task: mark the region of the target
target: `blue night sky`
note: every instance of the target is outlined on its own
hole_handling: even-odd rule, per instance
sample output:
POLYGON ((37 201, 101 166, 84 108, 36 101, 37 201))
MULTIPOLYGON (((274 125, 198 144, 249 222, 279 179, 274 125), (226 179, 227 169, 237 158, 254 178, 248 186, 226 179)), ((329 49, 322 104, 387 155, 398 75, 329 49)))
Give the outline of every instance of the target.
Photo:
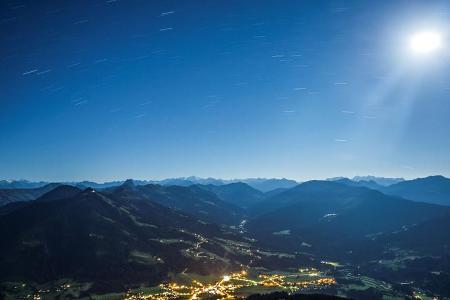
POLYGON ((338 176, 368 175, 416 177, 434 174, 450 175, 450 90, 449 47, 446 35, 449 29, 450 1, 151 1, 147 0, 73 1, 6 1, 0 3, 0 86, 0 178, 23 178, 33 180, 108 180, 129 178, 148 179, 194 175, 227 178, 258 177, 285 177, 300 180, 338 176), (443 46, 434 53, 414 54, 409 45, 411 35, 423 29, 437 31, 443 36, 443 46))

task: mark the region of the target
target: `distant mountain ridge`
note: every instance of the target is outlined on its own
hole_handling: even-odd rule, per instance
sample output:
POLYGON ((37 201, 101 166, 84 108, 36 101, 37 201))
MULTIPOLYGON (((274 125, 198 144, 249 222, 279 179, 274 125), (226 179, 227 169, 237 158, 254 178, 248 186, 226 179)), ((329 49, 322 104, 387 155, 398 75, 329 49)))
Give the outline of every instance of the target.
POLYGON ((341 177, 334 177, 326 179, 328 181, 338 181, 349 180, 353 182, 370 183, 374 183, 381 186, 387 186, 401 182, 406 180, 403 178, 398 178, 380 177, 368 175, 366 176, 354 176, 353 178, 341 177))
POLYGON ((127 180, 122 185, 102 190, 103 193, 114 199, 119 199, 124 200, 135 199, 148 200, 182 212, 187 213, 201 220, 208 222, 231 224, 238 224, 243 215, 243 211, 239 207, 222 200, 214 193, 204 189, 196 185, 187 186, 171 185, 166 186, 157 184, 135 185, 133 180, 127 180))
POLYGON ((21 188, 25 189, 34 188, 38 188, 48 184, 50 183, 41 181, 37 182, 25 180, 0 180, 0 189, 21 189, 21 188))
MULTIPOLYGON (((228 180, 212 178, 204 178, 193 176, 188 177, 170 178, 159 180, 138 180, 132 179, 135 185, 157 184, 166 186, 170 185, 187 186, 198 184, 205 185, 222 185, 240 182, 245 183, 254 188, 263 192, 265 192, 281 188, 290 188, 298 184, 295 180, 271 178, 257 178, 235 179, 228 180)), ((0 180, 0 189, 35 188, 41 187, 50 183, 42 181, 36 182, 25 180, 0 180)), ((121 185, 126 181, 124 180, 119 180, 115 181, 112 181, 100 183, 89 181, 83 181, 61 182, 59 183, 62 184, 71 185, 83 188, 89 187, 97 189, 108 188, 121 185)))
POLYGON ((361 181, 372 181, 378 184, 378 185, 387 186, 401 182, 406 180, 403 178, 394 178, 382 177, 378 177, 369 175, 367 176, 355 176, 351 179, 354 181, 360 182, 361 181))
POLYGON ((381 190, 383 192, 392 195, 400 196, 411 200, 444 205, 450 205, 450 179, 443 176, 437 175, 400 182, 389 186, 381 190))
MULTIPOLYGON (((151 180, 132 180, 134 185, 139 186, 154 184, 165 186, 180 186, 187 187, 197 185, 219 195, 226 202, 246 208, 258 199, 267 198, 286 191, 298 185, 297 181, 286 179, 275 179, 255 178, 226 180, 211 178, 203 178, 192 176, 188 177, 172 178, 157 181, 151 180), (238 183, 242 183, 253 189, 239 189, 238 183), (231 193, 235 193, 232 200, 230 197, 231 193), (233 184, 237 184, 232 189, 233 184)), ((439 175, 409 180, 401 178, 390 178, 370 176, 356 176, 351 179, 344 177, 330 178, 326 181, 332 181, 350 186, 365 187, 379 191, 386 194, 398 196, 415 201, 445 205, 450 205, 450 179, 439 175)), ((25 180, 2 180, 0 187, 0 206, 12 202, 36 200, 42 193, 50 190, 44 186, 50 187, 61 184, 74 186, 83 189, 88 187, 100 190, 121 186, 126 181, 114 181, 99 183, 87 181, 59 183, 33 182, 25 180)))
POLYGON ((239 182, 235 182, 237 183, 232 183, 220 185, 215 185, 211 184, 205 185, 196 185, 200 188, 211 192, 215 194, 222 200, 229 203, 237 206, 241 208, 246 208, 259 202, 265 197, 263 192, 252 187, 245 183, 239 182))
POLYGON ((429 203, 444 205, 450 205, 450 179, 440 175, 431 176, 409 180, 403 180, 391 185, 385 186, 379 184, 374 181, 366 181, 364 180, 356 181, 346 178, 339 178, 331 179, 331 181, 351 186, 367 187, 384 193, 388 195, 392 195, 415 201, 429 203))

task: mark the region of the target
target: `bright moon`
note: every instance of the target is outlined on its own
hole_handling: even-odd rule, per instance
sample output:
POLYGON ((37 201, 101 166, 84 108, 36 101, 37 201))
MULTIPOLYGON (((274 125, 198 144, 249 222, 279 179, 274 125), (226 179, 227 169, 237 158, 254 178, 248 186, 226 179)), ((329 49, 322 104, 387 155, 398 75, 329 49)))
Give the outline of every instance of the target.
POLYGON ((422 31, 424 32, 419 32, 413 35, 410 40, 410 46, 413 52, 420 54, 428 54, 434 52, 440 48, 442 44, 442 39, 441 35, 437 32, 427 31, 422 31))

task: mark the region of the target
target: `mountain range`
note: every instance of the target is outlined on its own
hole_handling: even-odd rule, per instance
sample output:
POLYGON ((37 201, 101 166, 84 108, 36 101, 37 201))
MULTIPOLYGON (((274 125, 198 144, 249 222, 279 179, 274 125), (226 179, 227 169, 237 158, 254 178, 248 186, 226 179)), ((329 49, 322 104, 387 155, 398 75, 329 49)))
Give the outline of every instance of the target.
POLYGON ((256 238, 266 241, 270 245, 281 245, 287 250, 298 249, 300 244, 307 245, 309 249, 317 253, 326 250, 326 255, 333 256, 339 250, 350 251, 353 244, 370 236, 380 235, 432 219, 441 217, 450 213, 450 209, 436 205, 416 202, 389 195, 364 187, 348 186, 340 183, 324 181, 310 181, 261 202, 251 209, 255 217, 249 221, 248 229, 256 234, 256 238))
POLYGON ((335 179, 334 182, 338 182, 344 184, 352 186, 362 186, 377 190, 386 194, 398 196, 415 201, 438 204, 445 205, 450 205, 450 179, 443 176, 431 176, 423 178, 419 178, 411 180, 404 180, 387 186, 381 185, 374 181, 367 181, 363 180, 357 181, 346 178, 335 179))
MULTIPOLYGON (((207 185, 221 185, 240 182, 245 183, 260 191, 265 192, 279 188, 290 188, 298 184, 295 180, 270 178, 272 179, 260 178, 236 179, 229 180, 210 178, 202 178, 194 176, 188 177, 171 178, 160 180, 133 180, 136 185, 156 184, 163 185, 169 185, 188 186, 196 184, 207 185)), ((37 182, 25 180, 0 180, 0 189, 36 188, 49 184, 50 182, 39 181, 37 182)), ((120 180, 116 181, 112 181, 100 183, 89 181, 60 182, 63 184, 72 185, 82 187, 89 187, 98 189, 103 188, 107 188, 121 185, 125 182, 120 180)))
MULTIPOLYGON (((89 282, 86 296, 94 293, 121 292, 144 285, 154 286, 187 272, 204 276, 246 269, 281 270, 287 272, 300 266, 320 270, 339 279, 338 285, 355 284, 348 274, 361 274, 394 286, 407 279, 414 283, 399 288, 396 295, 411 295, 418 289, 440 296, 450 296, 450 234, 449 179, 442 176, 431 176, 412 180, 405 180, 389 185, 382 185, 372 180, 338 178, 331 180, 312 180, 289 187, 283 186, 265 192, 244 182, 220 183, 207 181, 185 185, 158 184, 132 180, 127 180, 97 188, 87 187, 82 184, 48 184, 40 187, 0 189, 0 236, 2 240, 0 251, 0 288, 3 282, 33 282, 40 284, 66 278, 79 282, 89 282), (327 261, 340 262, 329 268, 327 261)), ((346 294, 364 300, 369 295, 354 291, 346 294)))

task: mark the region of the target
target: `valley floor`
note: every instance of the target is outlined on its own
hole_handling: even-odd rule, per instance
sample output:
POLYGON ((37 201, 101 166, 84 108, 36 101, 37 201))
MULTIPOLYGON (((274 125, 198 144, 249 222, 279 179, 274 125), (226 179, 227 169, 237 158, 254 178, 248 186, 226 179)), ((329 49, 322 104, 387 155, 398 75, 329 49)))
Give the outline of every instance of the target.
POLYGON ((304 293, 309 294, 326 294, 355 299, 438 299, 418 289, 414 289, 412 294, 403 292, 389 283, 359 274, 354 273, 354 268, 343 266, 333 262, 323 262, 324 268, 320 270, 315 268, 304 268, 275 271, 270 271, 263 268, 250 268, 237 272, 221 275, 211 275, 207 276, 191 273, 184 273, 172 274, 169 280, 157 286, 145 286, 130 288, 127 292, 98 295, 87 294, 91 283, 80 283, 69 280, 60 280, 49 284, 41 285, 8 282, 1 286, 6 291, 4 299, 31 299, 35 300, 48 299, 83 299, 110 300, 177 299, 243 299, 251 295, 260 294, 267 294, 280 291, 290 294, 304 293))

